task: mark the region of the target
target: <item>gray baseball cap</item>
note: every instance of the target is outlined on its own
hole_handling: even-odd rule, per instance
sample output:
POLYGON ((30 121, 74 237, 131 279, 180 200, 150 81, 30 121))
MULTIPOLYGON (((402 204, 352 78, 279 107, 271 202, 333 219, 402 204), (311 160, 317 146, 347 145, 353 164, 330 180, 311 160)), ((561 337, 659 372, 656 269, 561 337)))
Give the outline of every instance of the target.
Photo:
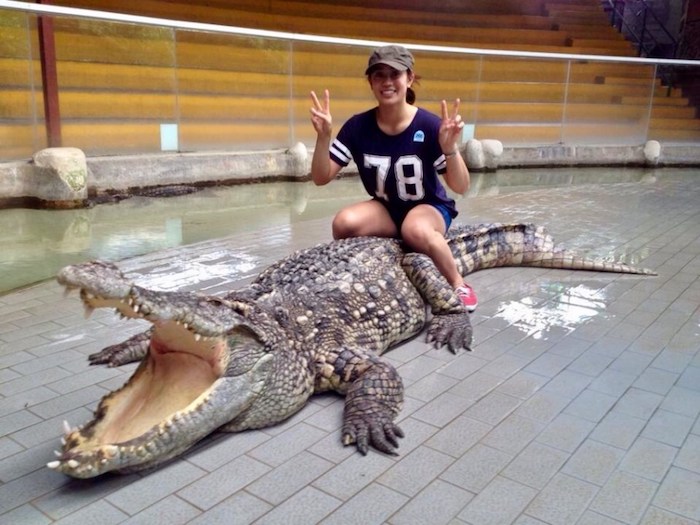
POLYGON ((370 56, 365 74, 368 75, 373 68, 378 65, 385 64, 399 71, 412 70, 414 65, 414 57, 407 49, 402 46, 396 45, 389 45, 376 48, 370 56))

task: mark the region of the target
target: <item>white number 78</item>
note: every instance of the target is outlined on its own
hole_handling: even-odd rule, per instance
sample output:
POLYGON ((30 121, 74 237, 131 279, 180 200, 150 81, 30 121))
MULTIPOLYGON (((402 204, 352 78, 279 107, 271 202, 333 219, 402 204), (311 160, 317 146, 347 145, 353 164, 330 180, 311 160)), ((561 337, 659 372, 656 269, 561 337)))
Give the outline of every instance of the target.
MULTIPOLYGON (((422 200, 425 194, 423 183, 422 163, 418 157, 413 155, 399 157, 394 165, 394 170, 398 195, 403 201, 422 200), (405 170, 407 166, 413 168, 408 172, 413 174, 407 176, 405 170)), ((389 200, 385 192, 385 185, 392 159, 388 156, 381 156, 364 154, 364 164, 366 168, 376 168, 376 196, 385 200, 389 200)))

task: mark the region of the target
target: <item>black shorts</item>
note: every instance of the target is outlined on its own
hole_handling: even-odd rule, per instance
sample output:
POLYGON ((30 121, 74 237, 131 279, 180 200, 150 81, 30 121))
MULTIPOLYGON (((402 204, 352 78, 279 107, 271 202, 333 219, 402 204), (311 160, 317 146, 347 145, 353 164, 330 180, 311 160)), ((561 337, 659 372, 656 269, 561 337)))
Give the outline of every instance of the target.
MULTIPOLYGON (((386 202, 381 199, 375 198, 375 200, 383 205, 389 214, 397 229, 400 233, 402 224, 406 216, 410 211, 410 209, 407 210, 403 209, 402 210, 392 209, 386 202)), ((442 216, 445 223, 445 233, 448 230, 453 219, 449 208, 445 204, 425 203, 434 207, 442 216)))

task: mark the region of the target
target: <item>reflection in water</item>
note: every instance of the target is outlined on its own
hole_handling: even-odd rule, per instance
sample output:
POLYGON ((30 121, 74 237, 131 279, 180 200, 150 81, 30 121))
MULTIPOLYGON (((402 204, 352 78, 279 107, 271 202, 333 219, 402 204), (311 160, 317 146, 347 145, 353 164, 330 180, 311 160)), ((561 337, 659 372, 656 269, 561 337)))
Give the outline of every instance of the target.
MULTIPOLYGON (((117 260, 202 241, 275 226, 285 226, 295 222, 329 216, 348 203, 364 198, 364 191, 357 179, 342 179, 329 186, 317 187, 310 183, 271 183, 209 188, 192 194, 168 198, 134 197, 117 203, 100 205, 90 209, 72 210, 48 210, 12 209, 0 210, 0 293, 53 277, 62 266, 92 259, 117 260)), ((216 267, 206 266, 209 273, 216 271, 216 267)))
MULTIPOLYGON (((168 198, 135 197, 113 204, 105 204, 82 210, 50 210, 8 209, 0 212, 0 294, 25 285, 50 278, 63 266, 92 259, 117 260, 211 239, 330 216, 343 206, 367 197, 358 178, 345 178, 320 188, 310 183, 269 183, 210 188, 191 194, 168 198)), ((644 169, 549 169, 504 170, 493 173, 473 173, 468 204, 458 204, 466 212, 459 220, 469 221, 476 217, 491 220, 541 221, 549 199, 547 192, 556 187, 589 185, 598 192, 599 185, 620 182, 653 183, 656 177, 644 169), (525 190, 541 189, 528 205, 525 190), (482 209, 479 203, 491 197, 498 199, 482 209), (506 194, 516 195, 511 200, 506 194)), ((592 255, 618 260, 630 253, 637 257, 645 255, 640 249, 643 242, 620 246, 619 239, 609 237, 599 228, 585 228, 585 213, 575 218, 585 230, 594 233, 569 246, 574 249, 593 250, 592 255)), ((556 199, 567 197, 557 192, 556 199)))
POLYGON ((568 332, 572 331, 579 325, 600 313, 606 306, 600 290, 590 288, 585 285, 571 287, 555 282, 543 282, 540 290, 553 299, 542 304, 531 297, 526 297, 517 301, 511 301, 503 304, 495 316, 505 320, 535 339, 547 339, 547 333, 553 328, 563 329, 568 332))

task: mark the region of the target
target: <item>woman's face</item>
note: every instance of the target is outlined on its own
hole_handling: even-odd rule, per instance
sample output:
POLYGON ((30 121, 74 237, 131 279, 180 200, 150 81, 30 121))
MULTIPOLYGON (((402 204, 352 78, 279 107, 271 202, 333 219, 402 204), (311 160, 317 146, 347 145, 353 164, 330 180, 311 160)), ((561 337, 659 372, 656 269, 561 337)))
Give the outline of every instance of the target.
POLYGON ((370 86, 375 97, 380 104, 390 104, 405 101, 407 88, 410 87, 414 76, 411 71, 399 71, 389 66, 383 65, 371 71, 369 75, 369 80, 370 86))

